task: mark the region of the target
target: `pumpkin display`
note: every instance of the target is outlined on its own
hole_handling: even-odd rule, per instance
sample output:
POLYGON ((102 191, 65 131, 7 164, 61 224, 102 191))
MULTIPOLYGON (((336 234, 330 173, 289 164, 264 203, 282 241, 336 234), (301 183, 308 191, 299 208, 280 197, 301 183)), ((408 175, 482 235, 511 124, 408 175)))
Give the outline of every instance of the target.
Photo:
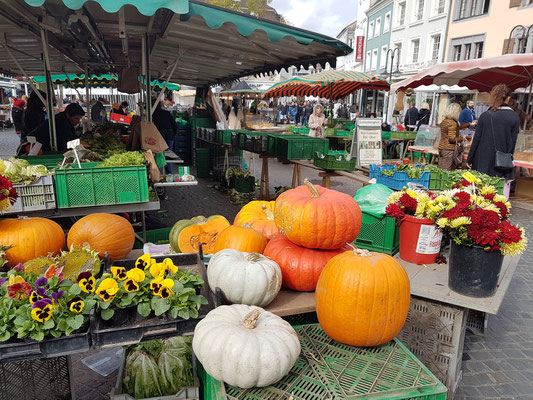
POLYGON ((346 194, 314 185, 306 179, 304 185, 288 191, 281 194, 276 201, 274 212, 275 220, 279 230, 292 242, 303 247, 318 249, 338 249, 355 240, 361 228, 362 216, 360 208, 353 198, 346 194))
POLYGON ((408 275, 400 263, 389 255, 370 252, 366 250, 355 249, 332 258, 322 272, 317 285, 315 297, 318 320, 325 333, 334 340, 353 346, 378 346, 391 340, 398 335, 405 323, 410 306, 410 285, 408 275))
POLYGON ((86 216, 77 221, 71 228, 67 237, 67 243, 69 248, 89 248, 97 252, 101 259, 107 251, 111 260, 115 260, 124 259, 131 251, 133 247, 135 239, 135 234, 132 226, 126 219, 117 215, 104 213, 94 213, 86 216))
POLYGON ((248 224, 254 229, 261 233, 269 240, 276 235, 280 233, 276 225, 273 214, 275 203, 274 201, 252 201, 244 206, 237 215, 234 221, 234 225, 241 226, 248 224))
POLYGON ((217 287, 221 289, 228 301, 235 304, 255 305, 261 307, 265 306, 272 302, 279 292, 281 287, 282 279, 282 273, 278 264, 263 255, 255 253, 245 253, 232 249, 225 249, 215 254, 210 260, 207 275, 210 288, 214 292, 217 287))
POLYGON ((284 235, 277 235, 268 243, 264 251, 264 255, 275 261, 281 268, 283 279, 283 286, 290 289, 300 291, 314 291, 316 287, 320 274, 330 259, 350 249, 347 245, 341 249, 325 250, 308 249, 297 245, 291 242, 284 235))
POLYGON ((169 240, 172 248, 175 252, 182 253, 197 253, 199 250, 199 245, 202 244, 202 249, 204 254, 212 254, 215 252, 214 248, 215 242, 219 234, 225 229, 231 225, 229 221, 224 217, 220 215, 215 215, 207 218, 200 216, 187 220, 179 220, 173 227, 169 236, 169 240))
POLYGON ((266 238, 259 232, 247 226, 242 227, 232 225, 220 233, 215 243, 215 253, 228 248, 234 249, 242 252, 257 253, 262 254, 267 244, 266 238))
POLYGON ((297 334, 290 324, 279 317, 258 307, 243 305, 234 305, 230 306, 221 306, 209 312, 207 316, 196 325, 192 344, 194 353, 208 374, 215 379, 240 388, 263 387, 276 383, 288 373, 298 359, 301 349, 297 334))
POLYGON ((54 256, 58 255, 65 247, 65 235, 62 228, 55 222, 48 219, 37 217, 32 218, 26 217, 21 217, 17 219, 6 219, 0 220, 0 246, 11 246, 6 252, 7 266, 10 268, 18 264, 35 258, 49 255, 54 256))

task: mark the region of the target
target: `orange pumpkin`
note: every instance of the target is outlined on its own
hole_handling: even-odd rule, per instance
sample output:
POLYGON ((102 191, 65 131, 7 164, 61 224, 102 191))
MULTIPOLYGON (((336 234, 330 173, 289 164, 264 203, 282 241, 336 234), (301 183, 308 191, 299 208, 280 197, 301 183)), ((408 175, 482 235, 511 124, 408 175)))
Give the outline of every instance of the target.
POLYGON ((69 247, 80 248, 88 245, 90 249, 98 252, 101 259, 107 251, 111 260, 115 260, 124 259, 131 251, 133 247, 135 239, 135 233, 130 223, 124 218, 114 214, 98 213, 94 213, 86 216, 77 221, 71 228, 67 237, 67 243, 69 247))
POLYGON ((0 245, 5 246, 13 246, 6 252, 7 266, 12 267, 16 265, 38 257, 51 255, 56 256, 65 248, 65 235, 62 228, 55 222, 51 220, 37 217, 34 218, 22 217, 18 219, 8 219, 0 220, 0 245))
POLYGON ((228 248, 237 250, 241 252, 256 253, 262 254, 267 244, 266 238, 259 232, 247 226, 242 227, 238 226, 230 226, 221 233, 216 240, 215 245, 215 253, 228 248))
POLYGON ((215 215, 208 218, 201 216, 195 217, 189 220, 181 220, 176 223, 171 230, 169 238, 172 249, 179 253, 197 253, 199 250, 199 245, 202 244, 202 248, 203 254, 213 254, 216 239, 220 233, 231 225, 229 221, 224 217, 220 215, 215 215))
POLYGON ((398 335, 405 323, 410 306, 410 285, 408 276, 401 264, 391 256, 379 253, 372 253, 365 250, 356 249, 339 255, 331 259, 323 270, 318 282, 315 296, 317 317, 321 326, 328 336, 339 342, 354 346, 378 346, 391 340, 398 335))
POLYGON ((262 233, 268 241, 275 235, 279 234, 279 231, 274 220, 274 216, 273 212, 275 204, 274 200, 270 202, 266 201, 252 201, 244 206, 237 215, 234 221, 234 225, 241 226, 248 224, 254 229, 262 233))
POLYGON ((329 250, 324 250, 308 249, 297 245, 291 242, 283 235, 277 235, 270 240, 264 251, 264 255, 277 263, 281 267, 283 281, 282 282, 283 286, 298 291, 314 291, 321 273, 328 261, 337 255, 350 249, 346 246, 341 249, 329 250))
POLYGON ((306 179, 304 185, 282 193, 276 201, 274 212, 275 221, 278 228, 291 242, 304 247, 318 249, 338 249, 355 240, 361 228, 362 214, 358 205, 352 197, 346 194, 314 185, 306 179))

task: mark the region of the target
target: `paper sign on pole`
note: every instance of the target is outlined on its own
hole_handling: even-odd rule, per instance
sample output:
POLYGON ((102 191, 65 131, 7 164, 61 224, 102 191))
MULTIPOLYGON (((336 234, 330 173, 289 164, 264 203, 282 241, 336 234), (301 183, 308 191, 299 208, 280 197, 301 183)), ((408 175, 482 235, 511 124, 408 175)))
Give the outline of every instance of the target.
POLYGON ((41 149, 42 145, 42 144, 36 141, 36 138, 33 136, 29 136, 28 135, 27 140, 30 144, 30 148, 28 154, 28 155, 33 156, 39 155, 38 154, 41 149))
POLYGON ((371 164, 382 165, 382 146, 381 119, 375 118, 358 118, 356 122, 356 128, 354 134, 354 140, 352 140, 351 157, 357 157, 357 164, 360 166, 368 166, 371 164))

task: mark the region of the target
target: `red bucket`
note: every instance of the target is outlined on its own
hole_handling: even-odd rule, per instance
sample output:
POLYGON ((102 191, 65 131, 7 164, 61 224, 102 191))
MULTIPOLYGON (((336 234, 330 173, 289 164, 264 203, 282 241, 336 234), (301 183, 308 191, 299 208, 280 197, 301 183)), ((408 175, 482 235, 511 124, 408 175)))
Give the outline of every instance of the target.
POLYGON ((400 259, 419 265, 424 264, 434 264, 439 253, 443 234, 439 231, 431 220, 418 218, 408 215, 403 218, 400 228, 400 259))

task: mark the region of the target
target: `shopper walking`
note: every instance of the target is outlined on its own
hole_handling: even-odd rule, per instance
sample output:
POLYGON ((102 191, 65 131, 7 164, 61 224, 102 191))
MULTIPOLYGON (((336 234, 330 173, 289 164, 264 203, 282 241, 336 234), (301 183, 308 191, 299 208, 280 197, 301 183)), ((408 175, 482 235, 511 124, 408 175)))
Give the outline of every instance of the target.
MULTIPOLYGON (((474 108, 476 103, 472 100, 468 100, 466 106, 462 111, 460 115, 458 123, 462 124, 475 122, 476 118, 476 114, 474 108)), ((473 127, 472 125, 471 130, 475 129, 474 125, 473 127)))
POLYGON ((324 127, 327 120, 325 115, 323 106, 319 105, 315 105, 314 113, 310 116, 309 120, 309 124, 310 132, 309 136, 314 137, 320 137, 320 138, 324 137, 324 127))
POLYGON ((514 177, 513 169, 510 165, 504 166, 506 155, 513 154, 514 152, 519 131, 520 120, 518 116, 509 105, 511 92, 505 84, 499 84, 493 88, 490 94, 490 109, 481 115, 478 122, 470 151, 468 157, 467 166, 491 176, 503 177, 510 181, 514 177), (497 151, 499 156, 497 163, 497 151))
POLYGON ((239 107, 238 102, 234 101, 232 105, 232 109, 229 114, 228 119, 228 126, 230 130, 238 130, 242 129, 242 123, 244 119, 243 113, 241 109, 239 107))
MULTIPOLYGON (((41 124, 45 119, 46 113, 45 109, 46 105, 42 102, 38 95, 36 91, 32 91, 28 99, 27 106, 23 114, 23 121, 21 137, 21 143, 25 142, 27 136, 31 136, 33 133, 41 124)), ((47 98, 46 93, 43 91, 39 91, 44 100, 48 99, 47 98)))
POLYGON ((418 114, 418 110, 415 106, 415 102, 409 102, 409 107, 405 114, 404 123, 405 126, 408 131, 413 131, 417 128, 418 114))
POLYGON ((22 132, 23 122, 23 115, 26 102, 24 100, 20 99, 16 99, 13 104, 11 114, 16 133, 19 137, 20 136, 22 132))
POLYGON ((459 157, 455 157, 456 153, 456 147, 460 145, 464 139, 460 134, 460 130, 471 126, 471 123, 467 123, 460 125, 458 122, 461 111, 461 106, 457 103, 452 103, 447 108, 444 116, 444 120, 441 123, 441 139, 438 147, 439 153, 439 158, 438 167, 445 170, 455 170, 459 163, 456 160, 456 158, 461 158, 461 150, 457 151, 459 157))
POLYGON ((430 108, 429 103, 425 102, 423 102, 421 106, 421 108, 418 113, 417 130, 419 129, 421 125, 429 125, 431 112, 430 108))

